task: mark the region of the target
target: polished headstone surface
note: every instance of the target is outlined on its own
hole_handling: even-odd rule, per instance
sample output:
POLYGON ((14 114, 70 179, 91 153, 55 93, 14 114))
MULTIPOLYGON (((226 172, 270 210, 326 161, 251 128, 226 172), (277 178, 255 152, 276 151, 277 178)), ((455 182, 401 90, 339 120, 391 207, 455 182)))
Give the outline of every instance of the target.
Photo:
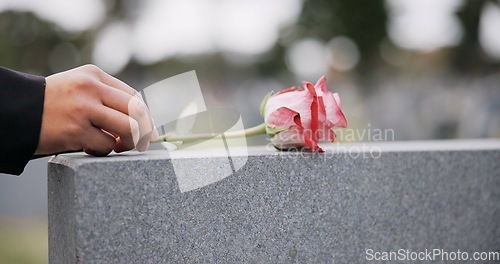
POLYGON ((135 152, 98 158, 80 154, 58 155, 50 161, 48 182, 49 200, 49 258, 52 263, 366 263, 366 250, 383 251, 441 249, 449 251, 495 251, 500 249, 500 140, 475 140, 470 141, 438 141, 349 144, 333 144, 326 147, 327 152, 320 154, 277 152, 264 147, 248 149, 248 155, 234 155, 230 159, 216 151, 184 152, 173 155, 160 150, 140 154, 135 152), (190 178, 215 178, 204 186, 190 189, 179 185, 189 183, 190 179, 177 179, 181 176, 190 178))

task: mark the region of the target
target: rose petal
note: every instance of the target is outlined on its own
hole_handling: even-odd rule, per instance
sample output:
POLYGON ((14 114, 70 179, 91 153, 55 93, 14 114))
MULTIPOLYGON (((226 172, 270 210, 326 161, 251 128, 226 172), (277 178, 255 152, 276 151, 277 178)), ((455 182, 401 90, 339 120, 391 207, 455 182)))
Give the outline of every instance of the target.
POLYGON ((324 151, 317 143, 317 142, 306 136, 305 135, 304 142, 305 140, 305 145, 304 149, 306 150, 320 152, 324 152, 324 151))
POLYGON ((341 103, 340 97, 339 97, 338 93, 333 93, 333 96, 338 106, 340 107, 341 103))
MULTIPOLYGON (((319 119, 320 105, 318 101, 319 101, 314 87, 311 83, 307 82, 304 82, 304 84, 307 89, 313 96, 313 100, 310 107, 311 109, 311 118, 310 131, 306 131, 305 135, 306 134, 310 134, 309 135, 313 141, 317 141, 317 133, 319 126, 319 119)), ((324 107, 323 110, 324 112, 324 107)))
POLYGON ((336 136, 335 132, 332 129, 327 127, 324 127, 318 130, 318 142, 323 142, 325 141, 332 142, 335 140, 336 136))
POLYGON ((287 88, 283 89, 277 93, 277 95, 289 92, 297 91, 299 89, 295 86, 294 86, 287 88))
POLYGON ((289 91, 284 93, 279 93, 274 95, 269 98, 266 104, 264 112, 264 119, 266 123, 271 113, 282 107, 288 108, 300 114, 303 123, 309 125, 311 117, 311 113, 310 106, 313 99, 310 93, 306 90, 297 90, 293 91, 289 91))
POLYGON ((326 84, 326 77, 324 76, 322 76, 317 82, 315 86, 316 91, 318 94, 318 96, 322 96, 322 92, 323 93, 327 91, 326 84))
POLYGON ((284 150, 284 149, 297 148, 302 148, 304 145, 304 137, 302 133, 302 129, 298 126, 293 126, 288 129, 276 134, 275 135, 271 137, 271 142, 276 148, 284 150))
POLYGON ((333 125, 333 127, 346 127, 347 125, 347 121, 340 107, 335 98, 336 98, 340 97, 335 92, 335 94, 330 91, 326 91, 324 94, 323 99, 325 106, 327 117, 327 118, 333 125))
POLYGON ((266 125, 272 129, 283 130, 290 128, 292 126, 297 125, 296 120, 295 118, 300 115, 297 112, 285 107, 282 107, 272 112, 268 117, 266 121, 266 125))
POLYGON ((304 129, 300 114, 286 107, 281 107, 270 114, 266 123, 266 131, 271 138, 273 145, 279 149, 283 149, 298 148, 313 151, 322 151, 315 140, 314 140, 308 135, 304 133, 304 129))
MULTIPOLYGON (((325 123, 328 125, 330 125, 331 122, 328 121, 326 112, 326 108, 324 102, 323 97, 318 97, 318 121, 321 123, 325 123)), ((333 125, 332 123, 331 125, 333 125)))
MULTIPOLYGON (((307 135, 303 133, 305 131, 301 125, 294 125, 288 129, 274 135, 271 139, 272 144, 277 148, 282 150, 299 149, 310 151, 324 152, 318 145, 317 142, 313 140, 307 135)), ((300 124, 300 117, 297 113, 295 120, 300 124)))

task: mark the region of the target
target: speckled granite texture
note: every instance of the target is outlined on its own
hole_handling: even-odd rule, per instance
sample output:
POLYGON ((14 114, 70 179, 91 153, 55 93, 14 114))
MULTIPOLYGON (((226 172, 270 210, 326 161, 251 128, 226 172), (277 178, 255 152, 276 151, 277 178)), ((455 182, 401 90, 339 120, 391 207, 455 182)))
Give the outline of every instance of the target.
MULTIPOLYGON (((494 251, 500 249, 500 140, 481 140, 476 141, 445 141, 382 143, 371 143, 365 146, 381 151, 379 157, 370 155, 358 145, 345 144, 333 147, 334 153, 317 154, 279 153, 259 148, 251 148, 245 165, 233 175, 205 187, 184 193, 180 192, 171 161, 166 151, 150 151, 145 154, 132 153, 101 158, 90 157, 82 154, 60 155, 52 159, 49 165, 49 263, 366 263, 366 248, 378 251, 395 251, 402 248, 417 251, 436 248, 452 251, 494 251)), ((182 160, 176 160, 202 177, 206 166, 221 166, 228 160, 223 157, 190 157, 186 155, 182 160)))

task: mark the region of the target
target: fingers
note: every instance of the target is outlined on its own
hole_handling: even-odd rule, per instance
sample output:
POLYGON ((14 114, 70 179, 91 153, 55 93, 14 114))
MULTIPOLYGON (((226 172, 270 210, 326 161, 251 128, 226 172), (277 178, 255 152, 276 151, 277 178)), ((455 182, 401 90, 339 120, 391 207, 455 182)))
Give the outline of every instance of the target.
MULTIPOLYGON (((136 98, 145 105, 145 104, 144 100, 142 96, 139 92, 120 80, 112 76, 101 70, 98 70, 99 74, 100 81, 104 84, 111 88, 113 88, 121 91, 136 98)), ((154 128, 154 122, 148 111, 148 115, 149 121, 152 125, 153 123, 153 132, 151 135, 150 140, 154 140, 159 136, 155 126, 154 128)), ((147 111, 147 106, 146 109, 147 111)))
POLYGON ((113 135, 116 139, 116 145, 114 148, 115 152, 121 152, 125 151, 130 150, 136 147, 138 140, 134 140, 134 138, 140 139, 140 132, 138 123, 127 115, 114 109, 105 106, 101 106, 93 112, 90 116, 91 123, 95 126, 100 128, 108 132, 113 135))
POLYGON ((102 83, 102 90, 101 99, 104 105, 110 109, 99 109, 91 119, 92 124, 108 131, 115 132, 120 138, 120 146, 119 150, 123 151, 133 148, 130 144, 134 144, 137 150, 144 151, 149 147, 149 143, 153 136, 157 137, 156 129, 149 114, 149 111, 145 103, 140 99, 121 90, 110 87, 102 83))
POLYGON ((136 142, 136 149, 140 151, 145 151, 149 147, 149 143, 152 137, 153 132, 155 128, 150 117, 148 107, 141 101, 134 98, 129 101, 128 108, 128 113, 130 117, 130 124, 134 124, 134 121, 136 121, 138 125, 139 131, 139 137, 137 137, 137 134, 132 134, 134 142, 136 142))
POLYGON ((84 138, 82 146, 84 151, 89 154, 96 156, 105 156, 111 152, 115 147, 116 143, 116 139, 111 135, 105 132, 98 128, 94 127, 89 127, 84 135, 84 138))

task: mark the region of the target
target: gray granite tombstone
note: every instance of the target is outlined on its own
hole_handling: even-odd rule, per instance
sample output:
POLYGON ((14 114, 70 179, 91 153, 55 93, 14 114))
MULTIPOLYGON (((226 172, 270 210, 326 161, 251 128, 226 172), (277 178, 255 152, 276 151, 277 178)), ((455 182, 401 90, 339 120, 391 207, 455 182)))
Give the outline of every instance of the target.
POLYGON ((474 140, 470 141, 445 141, 344 144, 333 145, 323 154, 277 152, 262 148, 249 148, 247 153, 225 156, 224 152, 210 151, 169 153, 161 150, 93 158, 83 154, 69 154, 56 156, 50 161, 48 183, 49 235, 49 263, 364 263, 378 252, 422 252, 439 249, 443 252, 468 252, 470 258, 475 251, 494 252, 500 250, 500 140, 474 140))

